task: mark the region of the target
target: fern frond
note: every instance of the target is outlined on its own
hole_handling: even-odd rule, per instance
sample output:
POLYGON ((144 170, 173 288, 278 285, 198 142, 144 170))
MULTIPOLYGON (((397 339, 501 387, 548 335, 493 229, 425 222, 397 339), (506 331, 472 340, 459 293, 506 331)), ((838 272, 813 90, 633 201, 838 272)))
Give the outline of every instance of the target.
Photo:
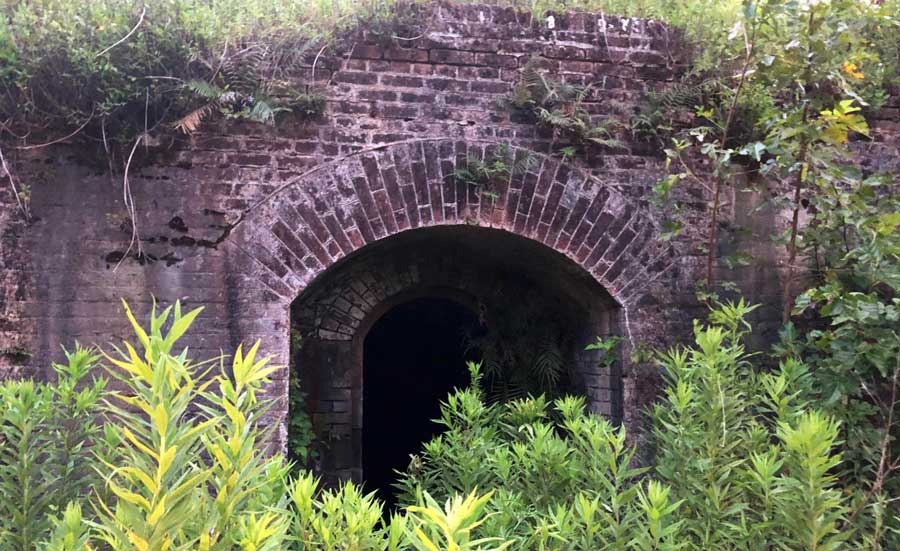
POLYGON ((270 124, 274 123, 275 115, 279 110, 277 107, 273 107, 268 101, 261 99, 256 99, 250 111, 249 118, 251 120, 265 124, 270 124))
POLYGON ((521 175, 534 167, 537 161, 536 157, 526 152, 523 156, 517 159, 514 159, 512 170, 512 175, 521 175))
POLYGON ((217 102, 210 102, 190 112, 173 123, 174 128, 186 134, 192 134, 197 130, 205 117, 217 106, 217 102))
POLYGON ((271 50, 269 45, 261 43, 252 43, 228 56, 222 63, 222 73, 229 88, 249 95, 261 90, 260 83, 264 81, 263 75, 271 50))
POLYGON ((592 83, 586 86, 577 88, 575 94, 574 101, 579 104, 585 100, 589 97, 593 87, 592 83))
POLYGON ((543 388, 553 388, 558 384, 565 369, 563 355, 556 341, 548 336, 545 336, 539 344, 535 358, 532 366, 532 373, 540 382, 543 388))
POLYGON ((521 81, 528 92, 532 100, 539 105, 544 104, 553 93, 553 89, 543 74, 538 71, 533 63, 528 63, 523 70, 521 81))
POLYGON ((219 100, 225 92, 225 90, 216 85, 204 80, 194 79, 187 81, 184 85, 188 90, 210 101, 219 100))

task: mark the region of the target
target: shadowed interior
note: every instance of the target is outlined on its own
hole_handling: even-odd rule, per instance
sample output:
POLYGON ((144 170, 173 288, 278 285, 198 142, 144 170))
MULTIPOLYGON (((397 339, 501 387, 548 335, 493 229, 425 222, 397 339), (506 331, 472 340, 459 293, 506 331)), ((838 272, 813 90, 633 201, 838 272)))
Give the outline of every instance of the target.
POLYGON ((440 425, 434 422, 440 412, 440 403, 453 389, 467 386, 469 378, 465 363, 476 358, 464 350, 464 333, 477 325, 476 314, 462 305, 449 299, 428 297, 413 300, 397 306, 384 315, 373 327, 365 339, 364 349, 363 422, 363 476, 367 491, 375 491, 389 506, 394 504, 392 484, 396 478, 395 471, 407 468, 411 454, 418 452, 422 444, 440 432, 440 425))
MULTIPOLYGON (((545 353, 547 341, 513 320, 532 320, 535 327, 555 327, 566 342, 559 357, 566 372, 554 389, 586 395, 591 408, 614 419, 621 418, 620 368, 602 370, 597 368, 596 353, 583 350, 598 335, 618 334, 618 307, 606 291, 571 259, 539 243, 499 230, 466 225, 413 230, 372 243, 331 267, 307 287, 292 305, 294 335, 293 366, 299 373, 320 454, 314 467, 329 485, 344 480, 366 481, 370 489, 389 490, 394 469, 404 469, 422 442, 434 434, 438 406, 456 382, 467 383, 461 331, 474 317, 494 342, 525 341, 516 357, 518 363, 545 353), (445 356, 457 366, 459 378, 443 372, 445 356)), ((494 397, 522 394, 521 386, 495 385, 486 373, 487 392, 494 397)))

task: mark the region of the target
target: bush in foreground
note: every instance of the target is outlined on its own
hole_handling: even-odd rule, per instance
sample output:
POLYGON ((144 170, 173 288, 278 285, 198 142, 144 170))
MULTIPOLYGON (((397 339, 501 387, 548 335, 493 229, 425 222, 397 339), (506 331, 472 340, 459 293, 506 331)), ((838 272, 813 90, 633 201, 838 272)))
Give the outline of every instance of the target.
POLYGON ((274 367, 258 355, 258 345, 238 349, 228 364, 222 358, 196 363, 175 346, 200 310, 183 314, 178 304, 152 316, 147 330, 125 309, 137 339, 105 357, 116 392, 92 371, 99 357, 80 347, 57 370, 57 383, 7 382, 0 386, 0 550, 269 550, 488 551, 506 549, 566 550, 783 549, 895 549, 897 520, 884 512, 872 522, 854 523, 853 494, 842 485, 839 424, 809 404, 813 380, 803 363, 790 358, 768 372, 754 366, 742 343, 750 328, 743 318, 751 309, 740 303, 717 307, 706 324, 695 325, 695 345, 659 355, 667 384, 664 399, 649 413, 657 445, 655 465, 637 468, 624 430, 587 411, 582 398, 566 397, 550 403, 540 396, 505 403, 486 403, 479 389, 479 367, 472 365, 473 384, 450 395, 441 410, 445 433, 427 444, 398 484, 408 508, 385 519, 381 502, 352 483, 324 490, 310 473, 291 474, 290 465, 279 456, 269 457, 259 451, 270 435, 258 425, 266 406, 258 397, 274 367), (106 431, 97 429, 100 416, 106 417, 106 431))

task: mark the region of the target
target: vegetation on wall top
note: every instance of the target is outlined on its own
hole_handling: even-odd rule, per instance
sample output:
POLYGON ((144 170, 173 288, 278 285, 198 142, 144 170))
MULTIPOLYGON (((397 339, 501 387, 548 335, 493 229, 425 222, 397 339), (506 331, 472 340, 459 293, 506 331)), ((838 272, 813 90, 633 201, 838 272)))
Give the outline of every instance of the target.
MULTIPOLYGON (((310 108, 309 91, 288 76, 298 65, 309 66, 332 39, 362 23, 374 34, 392 35, 392 19, 409 23, 410 2, 390 0, 292 2, 288 0, 223 0, 211 3, 182 0, 103 0, 80 3, 57 0, 3 1, 0 10, 0 135, 29 144, 74 133, 100 144, 119 140, 129 144, 147 130, 175 124, 186 131, 194 127, 187 116, 210 104, 227 114, 269 122, 274 115, 299 103, 304 111, 310 108)), ((578 9, 654 18, 685 29, 720 65, 733 57, 727 34, 739 20, 740 0, 640 0, 553 0, 533 2, 511 0, 494 3, 526 9, 538 16, 547 11, 578 9)), ((896 0, 879 3, 851 0, 856 3, 878 5, 887 14, 896 0)), ((892 34, 885 28, 884 39, 892 34)))
POLYGON ((297 67, 310 65, 322 45, 337 32, 352 28, 362 19, 384 17, 391 2, 384 0, 369 2, 309 2, 223 1, 211 3, 176 0, 145 2, 130 0, 106 0, 87 2, 41 0, 26 2, 8 1, 0 9, 0 113, 3 133, 31 144, 33 136, 42 139, 77 130, 82 138, 104 144, 120 142, 129 144, 146 132, 173 125, 192 131, 201 109, 218 109, 224 114, 271 123, 275 113, 291 108, 295 100, 309 110, 308 88, 291 80, 297 67))

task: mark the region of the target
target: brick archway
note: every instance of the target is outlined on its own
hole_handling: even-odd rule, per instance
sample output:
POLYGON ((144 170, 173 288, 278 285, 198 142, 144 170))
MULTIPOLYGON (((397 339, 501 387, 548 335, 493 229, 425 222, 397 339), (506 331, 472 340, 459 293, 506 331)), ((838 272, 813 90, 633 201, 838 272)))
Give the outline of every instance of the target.
POLYGON ((228 245, 253 258, 259 266, 258 281, 273 294, 290 301, 330 266, 368 244, 409 229, 461 224, 500 229, 541 243, 568 257, 590 274, 625 308, 649 283, 670 266, 674 252, 668 243, 658 239, 659 229, 643 207, 613 187, 557 158, 515 147, 511 150, 517 158, 527 155, 533 158, 532 167, 496 190, 497 198, 487 198, 452 178, 454 172, 472 153, 483 157, 485 150, 498 146, 494 141, 424 139, 385 145, 356 152, 314 168, 276 190, 247 210, 235 225, 228 245))
MULTIPOLYGON (((644 208, 611 185, 556 158, 520 148, 511 148, 517 159, 527 155, 533 159, 528 170, 500 186, 495 197, 487 197, 453 179, 453 173, 471 153, 482 157, 498 143, 474 140, 424 139, 364 149, 318 166, 272 192, 245 212, 224 244, 232 265, 242 267, 235 275, 236 303, 252 303, 255 311, 265 310, 284 336, 283 342, 266 343, 286 365, 289 354, 289 306, 297 297, 374 244, 414 230, 449 226, 485 228, 529 242, 566 260, 571 269, 602 287, 619 309, 618 330, 633 344, 640 340, 655 340, 666 333, 665 288, 656 280, 672 266, 675 254, 670 244, 658 238, 659 229, 644 208)), ((643 392, 629 392, 626 379, 622 409, 625 423, 647 402, 643 392)), ((273 421, 281 423, 285 414, 286 376, 273 384, 272 397, 283 404, 272 409, 273 421)), ((252 319, 232 334, 247 340, 255 337, 252 319)), ((354 329, 350 323, 345 330, 351 340, 354 329)), ((256 333, 271 338, 272 330, 256 333)))

